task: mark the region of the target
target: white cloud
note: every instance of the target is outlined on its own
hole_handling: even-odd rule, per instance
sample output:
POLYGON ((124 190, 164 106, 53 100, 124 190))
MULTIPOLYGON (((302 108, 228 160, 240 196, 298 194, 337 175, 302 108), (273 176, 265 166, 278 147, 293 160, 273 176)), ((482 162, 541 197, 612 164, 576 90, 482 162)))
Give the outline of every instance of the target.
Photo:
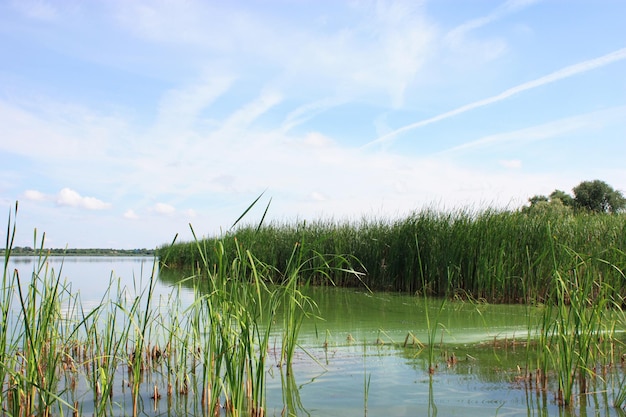
POLYGON ((124 218, 134 220, 139 219, 139 217, 133 209, 128 209, 123 215, 124 218))
POLYGON ((506 168, 513 169, 520 169, 522 166, 522 161, 517 159, 512 159, 514 160, 500 160, 499 163, 502 166, 506 168))
POLYGON ((175 207, 165 203, 158 203, 154 205, 153 209, 157 214, 166 215, 171 215, 175 213, 176 211, 175 207))
POLYGON ((276 105, 281 102, 282 96, 280 93, 272 91, 264 91, 257 99, 247 104, 230 115, 223 123, 222 131, 233 130, 239 130, 247 127, 259 117, 276 105))
POLYGON ((83 197, 77 192, 69 188, 64 188, 56 195, 56 203, 61 206, 67 206, 87 209, 90 210, 101 210, 110 208, 111 204, 102 201, 93 197, 83 197))
POLYGON ((482 27, 500 19, 540 1, 542 0, 509 0, 502 4, 489 14, 481 17, 470 20, 456 27, 447 34, 444 40, 451 43, 456 44, 462 43, 464 38, 468 32, 482 27))
MULTIPOLYGON (((400 152, 355 149, 345 138, 380 136, 376 143, 388 141, 411 129, 429 125, 567 77, 624 59, 624 50, 573 65, 530 82, 512 81, 492 97, 494 83, 484 75, 498 73, 498 81, 540 70, 535 57, 549 53, 528 42, 507 43, 506 36, 515 36, 511 25, 525 24, 538 31, 531 9, 515 23, 512 18, 493 28, 486 26, 537 2, 533 0, 509 0, 481 17, 469 19, 446 34, 441 29, 484 5, 443 12, 439 21, 432 21, 424 1, 394 1, 306 2, 294 15, 284 8, 222 2, 154 0, 114 0, 105 6, 79 6, 86 18, 79 26, 97 24, 98 34, 86 32, 82 51, 72 42, 49 44, 64 56, 84 66, 86 76, 64 85, 61 75, 50 72, 45 79, 35 79, 32 71, 1 76, 13 90, 0 97, 0 153, 8 155, 6 171, 26 166, 5 189, 30 189, 23 194, 39 210, 48 210, 54 222, 62 217, 61 211, 49 207, 55 204, 84 208, 133 207, 120 216, 100 215, 101 224, 113 221, 121 225, 120 234, 153 235, 175 233, 183 219, 192 218, 206 229, 231 223, 264 188, 273 199, 269 215, 315 217, 326 215, 351 216, 378 210, 392 214, 439 202, 454 205, 496 198, 499 203, 541 192, 537 184, 557 186, 554 177, 528 174, 538 163, 530 149, 500 153, 501 147, 560 137, 564 141, 607 121, 626 117, 626 108, 556 120, 564 115, 621 104, 617 87, 605 94, 604 85, 592 81, 571 92, 582 101, 591 98, 582 111, 572 102, 552 114, 550 97, 530 109, 518 107, 514 99, 505 118, 493 111, 488 119, 475 119, 467 128, 460 123, 443 124, 447 150, 432 156, 438 125, 423 130, 400 152), (66 188, 57 195, 40 193, 49 184, 70 184, 74 190, 93 190, 109 199, 110 204, 66 188), (515 45, 515 61, 528 67, 507 68, 508 59, 486 66, 486 61, 515 45), (412 122, 405 117, 430 111, 440 114, 394 130, 390 127, 412 122), (123 26, 109 27, 106 18, 112 7, 123 26), (448 66, 455 53, 475 66, 448 66), (486 99, 466 98, 468 85, 472 94, 484 88, 486 99), (464 152, 487 149, 495 155, 478 152, 463 160, 464 152), (523 122, 538 119, 551 122, 529 127, 523 122), (123 82, 135 82, 130 99, 123 82), (593 102, 591 91, 607 100, 593 102), (58 77, 60 84, 47 85, 50 77, 58 77), (94 9, 105 12, 95 18, 88 13, 94 9)), ((55 36, 66 39, 76 27, 68 24, 55 36)), ((563 165, 555 163, 544 169, 562 173, 563 165)), ((75 213, 65 209, 67 223, 75 213)), ((597 169, 590 162, 584 169, 597 169)), ((562 93, 555 99, 562 104, 562 93)))
POLYGON ((282 133, 286 133, 290 130, 299 125, 332 108, 344 103, 346 101, 335 98, 325 98, 301 106, 290 112, 286 117, 281 127, 282 133))
POLYGON ((179 134, 181 129, 187 129, 191 128, 192 123, 196 122, 200 113, 211 105, 214 101, 227 92, 231 86, 233 81, 232 77, 217 75, 208 73, 197 81, 189 85, 169 90, 163 94, 160 101, 158 111, 158 122, 155 130, 167 129, 179 134))
MULTIPOLYGON (((51 160, 67 160, 84 161, 95 158, 108 158, 107 152, 112 144, 112 137, 124 143, 129 136, 129 129, 125 119, 114 116, 103 115, 83 106, 36 96, 30 96, 11 101, 0 99, 0 122, 6 134, 0 141, 0 149, 9 152, 35 159, 44 164, 51 160), (11 137, 20 138, 20 140, 6 140, 11 137)), ((89 160, 88 165, 93 169, 93 160, 89 160)), ((111 158, 109 162, 113 162, 115 158, 111 158)), ((77 166, 71 166, 74 171, 77 166)))
POLYGON ((338 12, 335 4, 316 3, 305 17, 284 16, 280 13, 269 13, 261 8, 233 6, 226 2, 187 1, 182 6, 176 2, 158 1, 116 2, 116 14, 122 26, 143 40, 153 42, 171 53, 177 53, 182 48, 188 48, 194 56, 208 56, 212 66, 225 64, 232 72, 247 67, 255 67, 255 77, 265 76, 269 87, 282 91, 297 86, 300 94, 323 100, 327 97, 379 96, 384 93, 396 107, 403 103, 406 90, 413 81, 432 51, 437 28, 426 17, 422 2, 410 1, 371 1, 340 4, 343 21, 330 25, 311 25, 311 19, 338 12))
POLYGON ((312 147, 321 148, 325 148, 332 145, 334 143, 332 139, 327 136, 322 134, 318 132, 311 132, 306 134, 302 141, 302 143, 308 146, 312 147))
POLYGON ((547 123, 510 132, 500 133, 488 136, 452 147, 441 153, 457 152, 480 148, 513 143, 524 143, 534 141, 544 140, 559 137, 571 133, 583 131, 590 128, 606 125, 615 121, 622 121, 626 115, 626 106, 606 109, 553 121, 547 123))
POLYGON ((322 202, 327 200, 327 197, 322 193, 318 192, 315 192, 311 193, 311 198, 315 201, 317 201, 322 202))
POLYGON ((47 200, 48 198, 45 194, 40 192, 36 190, 26 190, 24 193, 24 197, 28 200, 41 202, 47 200))
POLYGON ((602 56, 585 61, 566 67, 547 75, 508 89, 497 95, 473 102, 455 109, 421 121, 404 126, 374 140, 364 145, 365 147, 389 141, 401 134, 414 129, 432 124, 451 117, 491 104, 507 99, 520 93, 582 73, 611 64, 611 63, 626 59, 626 47, 602 56))
POLYGON ((72 207, 90 210, 103 210, 111 208, 112 205, 94 197, 86 197, 82 196, 76 191, 69 188, 64 188, 55 195, 49 195, 36 190, 26 190, 23 195, 27 200, 31 201, 40 202, 51 201, 55 203, 59 206, 72 207))

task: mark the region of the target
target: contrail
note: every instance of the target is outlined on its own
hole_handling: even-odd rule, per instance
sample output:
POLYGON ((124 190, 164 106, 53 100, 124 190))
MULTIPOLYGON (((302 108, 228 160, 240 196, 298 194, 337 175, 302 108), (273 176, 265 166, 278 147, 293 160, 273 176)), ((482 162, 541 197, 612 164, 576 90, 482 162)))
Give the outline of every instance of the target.
POLYGON ((411 124, 402 127, 384 135, 362 146, 367 147, 386 142, 407 131, 434 123, 483 106, 497 102, 531 89, 535 88, 563 79, 601 67, 605 66, 614 62, 626 59, 626 47, 600 57, 572 65, 539 78, 508 89, 497 95, 468 104, 442 114, 411 124))

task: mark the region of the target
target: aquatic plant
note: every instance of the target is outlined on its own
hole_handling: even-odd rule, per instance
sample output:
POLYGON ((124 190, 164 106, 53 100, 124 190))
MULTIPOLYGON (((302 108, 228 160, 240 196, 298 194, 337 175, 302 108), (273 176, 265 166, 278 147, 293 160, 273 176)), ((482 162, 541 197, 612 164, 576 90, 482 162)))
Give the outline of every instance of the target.
MULTIPOLYGON (((490 210, 478 211, 460 209, 454 212, 420 211, 399 219, 362 219, 358 221, 338 222, 327 220, 264 224, 251 226, 239 225, 226 233, 227 238, 206 238, 207 243, 222 239, 226 253, 237 251, 234 239, 253 253, 259 261, 282 270, 289 262, 296 242, 306 242, 302 272, 316 283, 315 268, 325 262, 312 254, 349 254, 351 261, 364 275, 357 277, 339 268, 330 271, 331 282, 340 286, 367 286, 372 289, 402 291, 410 293, 425 291, 434 296, 466 295, 491 302, 542 303, 550 294, 553 265, 550 255, 553 237, 574 251, 605 259, 609 264, 594 263, 590 266, 621 294, 626 295, 625 286, 618 273, 609 265, 619 263, 619 251, 626 251, 626 215, 616 215, 580 213, 528 213, 490 210), (549 224, 552 236, 545 233, 549 224)), ((198 263, 198 254, 192 251, 193 243, 183 242, 171 247, 167 244, 157 250, 161 253, 172 252, 167 264, 173 267, 198 263)), ((559 250, 554 254, 564 262, 569 255, 559 250)))
MULTIPOLYGON (((219 414, 223 408, 228 416, 264 417, 268 351, 275 323, 283 323, 280 330, 282 349, 279 365, 284 365, 288 392, 296 387, 291 368, 302 321, 314 311, 315 305, 301 290, 309 284, 302 278, 303 264, 299 244, 294 249, 292 262, 282 271, 261 262, 235 240, 236 252, 226 253, 223 240, 211 245, 196 239, 196 249, 202 262, 193 264, 192 274, 179 282, 171 297, 163 304, 157 302, 154 292, 158 262, 154 263, 147 282, 143 282, 143 270, 132 291, 122 287, 112 274, 107 289, 98 305, 87 311, 69 285, 61 282, 61 272, 49 269, 42 237, 37 264, 29 281, 24 281, 18 272, 8 270, 15 233, 12 211, 9 219, 0 305, 4 325, 0 327, 0 382, 5 388, 0 396, 2 414, 18 416, 30 415, 47 416, 54 412, 78 414, 84 408, 86 392, 76 396, 76 385, 83 379, 93 396, 93 415, 113 415, 117 406, 125 413, 130 409, 123 402, 114 404, 114 386, 121 386, 122 399, 129 390, 131 415, 142 414, 146 393, 150 393, 156 409, 160 396, 167 395, 169 405, 175 397, 184 409, 188 395, 201 398, 202 414, 219 414), (180 303, 181 287, 190 283, 195 295, 193 302, 183 310, 180 303), (273 281, 270 273, 280 272, 282 279, 273 281), (119 380, 124 374, 127 378, 119 385, 119 380), (282 322, 275 319, 282 314, 282 322)), ((317 255, 316 273, 320 278, 328 274, 324 269, 333 257, 317 255)), ((295 398, 293 392, 285 397, 289 402, 295 398)), ((347 269, 345 263, 333 263, 347 269)))
MULTIPOLYGON (((588 393, 588 384, 599 375, 597 370, 614 361, 611 355, 611 347, 615 342, 615 314, 621 311, 621 297, 618 291, 605 279, 605 275, 597 273, 602 268, 594 267, 595 264, 608 265, 607 261, 591 256, 585 256, 560 243, 551 235, 553 242, 550 255, 553 265, 551 290, 546 299, 539 318, 537 348, 538 368, 537 366, 538 384, 546 390, 548 374, 551 370, 555 372, 557 380, 557 402, 566 408, 573 404, 576 386, 580 395, 588 393)), ((622 270, 613 266, 617 273, 624 277, 622 270)))
MULTIPOLYGON (((61 308, 63 298, 70 293, 66 284, 61 282, 61 273, 48 268, 43 247, 44 235, 39 246, 36 229, 34 233, 35 247, 39 247, 37 261, 29 280, 23 280, 17 270, 11 273, 6 269, 15 235, 15 219, 12 224, 10 215, 7 237, 7 243, 1 300, 3 320, 1 338, 0 366, 3 385, 7 384, 6 398, 3 394, 0 403, 4 409, 13 414, 49 416, 54 405, 69 406, 60 396, 64 389, 61 385, 61 368, 65 357, 63 353, 68 352, 70 347, 69 342, 75 334, 76 327, 72 321, 64 319, 68 312, 63 312, 61 308), (16 299, 16 309, 10 309, 16 299)), ((70 309, 72 303, 68 301, 66 309, 70 309)), ((13 215, 17 215, 17 203, 13 215)))
POLYGON ((434 320, 431 320, 429 309, 426 279, 423 270, 423 265, 421 259, 419 248, 419 242, 416 237, 416 246, 418 249, 418 264, 423 283, 422 288, 422 293, 424 300, 424 308, 427 332, 427 336, 428 338, 426 347, 428 355, 428 372, 431 376, 435 371, 435 338, 438 329, 441 325, 439 322, 439 316, 444 308, 446 300, 443 298, 434 320))

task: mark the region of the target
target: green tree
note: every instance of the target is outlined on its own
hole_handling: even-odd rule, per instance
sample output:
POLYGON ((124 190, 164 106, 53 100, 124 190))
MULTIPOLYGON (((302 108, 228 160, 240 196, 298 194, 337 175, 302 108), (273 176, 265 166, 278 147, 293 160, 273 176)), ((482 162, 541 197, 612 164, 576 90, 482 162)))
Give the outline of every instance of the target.
POLYGON ((575 205, 575 201, 573 197, 565 192, 561 190, 555 189, 550 195, 549 197, 551 202, 556 202, 556 200, 560 200, 561 203, 566 206, 570 207, 574 207, 575 205))
POLYGON ((564 204, 560 198, 552 198, 542 195, 536 195, 530 198, 529 197, 530 206, 526 206, 522 208, 522 212, 527 214, 554 215, 565 215, 572 212, 572 207, 564 204))
POLYGON ((575 203, 576 207, 582 209, 600 213, 616 213, 626 208, 626 200, 620 191, 615 190, 605 182, 600 180, 584 181, 573 189, 575 203))
POLYGON ((536 204, 544 202, 547 203, 549 202, 549 198, 547 196, 543 195, 536 195, 530 198, 529 199, 530 205, 532 206, 536 204))

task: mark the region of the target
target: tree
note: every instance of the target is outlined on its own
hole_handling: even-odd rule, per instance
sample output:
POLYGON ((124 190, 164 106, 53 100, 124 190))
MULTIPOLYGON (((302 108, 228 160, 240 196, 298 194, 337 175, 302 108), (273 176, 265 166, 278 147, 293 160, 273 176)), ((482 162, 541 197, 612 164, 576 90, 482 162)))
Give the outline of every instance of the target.
POLYGON ((549 198, 547 196, 543 195, 536 195, 528 199, 531 205, 532 206, 539 203, 544 202, 546 203, 549 202, 549 198))
POLYGON ((573 189, 575 205, 577 208, 600 213, 616 213, 626 208, 626 200, 620 191, 615 190, 605 182, 600 180, 584 181, 573 189))
POLYGON ((561 203, 566 206, 570 207, 574 207, 575 205, 575 201, 573 197, 565 192, 561 190, 555 189, 550 195, 549 197, 551 202, 556 202, 556 200, 560 200, 561 203))
POLYGON ((530 198, 529 197, 530 206, 526 206, 522 208, 522 212, 527 214, 556 215, 565 215, 572 212, 572 206, 566 205, 563 202, 561 198, 552 198, 553 192, 549 197, 542 195, 536 195, 530 198))

